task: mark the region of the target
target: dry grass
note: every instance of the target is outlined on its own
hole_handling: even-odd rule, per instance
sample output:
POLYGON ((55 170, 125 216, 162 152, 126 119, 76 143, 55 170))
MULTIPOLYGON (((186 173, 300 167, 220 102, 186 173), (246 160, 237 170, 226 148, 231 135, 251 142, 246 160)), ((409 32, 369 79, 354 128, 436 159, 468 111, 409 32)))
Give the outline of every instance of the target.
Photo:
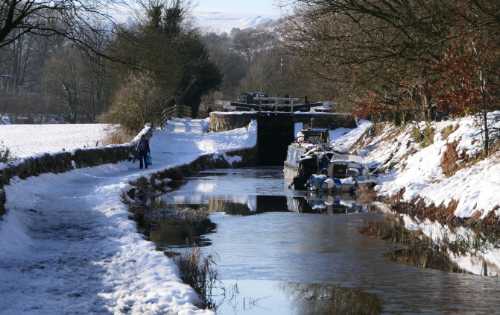
POLYGON ((448 177, 452 176, 460 170, 471 167, 484 159, 489 157, 494 159, 500 149, 500 141, 496 141, 490 148, 489 156, 487 156, 482 152, 478 154, 470 156, 466 154, 465 149, 460 153, 456 151, 457 143, 455 142, 447 144, 443 155, 441 161, 441 167, 444 174, 448 177))
POLYGON ((443 171, 444 174, 449 177, 455 174, 459 169, 460 168, 457 162, 459 160, 459 156, 456 150, 457 145, 456 141, 452 143, 448 143, 441 159, 441 167, 443 171))
POLYGON ((103 140, 103 144, 106 145, 118 144, 122 144, 130 142, 135 136, 133 133, 123 128, 117 128, 103 140))
POLYGON ((389 141, 392 139, 396 139, 405 129, 401 127, 394 127, 389 123, 378 123, 374 124, 370 132, 366 134, 362 137, 353 145, 352 149, 355 150, 361 149, 367 147, 375 138, 383 135, 379 142, 389 141))
POLYGON ((444 140, 448 139, 449 135, 451 134, 458 129, 459 125, 457 124, 453 125, 450 125, 446 127, 441 130, 441 135, 444 140))
POLYGON ((213 309, 217 306, 214 300, 213 302, 213 293, 217 280, 217 272, 215 267, 215 263, 212 256, 204 257, 199 248, 193 248, 191 252, 186 254, 180 255, 174 258, 179 268, 183 282, 191 286, 199 295, 201 302, 200 307, 213 309))
POLYGON ((412 137, 416 143, 418 143, 424 148, 434 143, 434 141, 435 129, 429 125, 428 124, 425 128, 421 129, 417 127, 414 127, 411 132, 412 137))

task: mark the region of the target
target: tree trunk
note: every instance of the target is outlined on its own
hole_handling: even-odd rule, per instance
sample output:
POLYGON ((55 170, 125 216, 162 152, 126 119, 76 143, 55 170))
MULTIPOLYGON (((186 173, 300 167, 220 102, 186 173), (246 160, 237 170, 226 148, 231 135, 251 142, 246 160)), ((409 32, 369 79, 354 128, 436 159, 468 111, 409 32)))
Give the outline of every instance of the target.
MULTIPOLYGON (((490 155, 489 154, 489 131, 488 126, 487 111, 485 107, 483 110, 482 116, 483 114, 484 132, 484 151, 486 156, 490 155)), ((484 100, 483 98, 483 102, 484 104, 484 100)))

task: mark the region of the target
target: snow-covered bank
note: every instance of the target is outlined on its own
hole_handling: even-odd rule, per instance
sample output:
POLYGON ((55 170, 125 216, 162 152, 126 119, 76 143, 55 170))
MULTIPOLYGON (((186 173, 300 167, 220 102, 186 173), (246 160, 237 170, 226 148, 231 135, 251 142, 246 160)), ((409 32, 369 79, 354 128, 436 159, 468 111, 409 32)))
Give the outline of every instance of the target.
POLYGON ((16 157, 21 158, 31 156, 35 154, 60 152, 61 150, 69 151, 80 148, 101 146, 106 137, 115 130, 115 126, 104 124, 66 124, 52 125, 0 125, 0 143, 3 143, 11 152, 16 157))
MULTIPOLYGON (((427 204, 448 206, 452 201, 458 202, 454 214, 458 217, 486 217, 491 210, 496 210, 499 216, 500 195, 500 152, 493 153, 490 157, 479 161, 475 161, 482 147, 482 139, 476 123, 472 117, 464 118, 419 125, 420 129, 432 130, 430 137, 432 142, 426 146, 415 141, 415 124, 399 128, 389 124, 384 124, 381 131, 373 135, 367 135, 368 128, 371 124, 363 121, 357 129, 349 131, 342 130, 336 138, 333 144, 339 144, 343 148, 347 147, 361 155, 366 163, 377 164, 387 172, 380 177, 381 181, 377 188, 379 193, 386 196, 393 196, 405 189, 402 196, 405 201, 411 201, 421 197, 427 204), (445 155, 453 155, 457 160, 447 161, 445 155), (449 163, 453 163, 451 172, 444 171, 442 167, 449 168, 449 163), (360 141, 362 134, 365 138, 360 141)), ((498 119, 500 112, 490 113, 491 119, 498 119)), ((496 120, 496 128, 500 127, 500 121, 496 120)))
POLYGON ((120 193, 131 180, 170 167, 191 162, 202 154, 219 153, 253 147, 256 143, 255 124, 249 127, 222 133, 179 132, 175 130, 156 131, 151 143, 153 167, 145 171, 138 170, 138 166, 128 162, 76 170, 59 175, 47 174, 25 180, 14 179, 6 188, 8 212, 0 223, 0 314, 87 314, 92 313, 115 314, 209 314, 213 312, 197 309, 194 305, 197 299, 194 291, 180 281, 177 268, 171 260, 155 250, 153 244, 143 239, 120 199, 120 193))

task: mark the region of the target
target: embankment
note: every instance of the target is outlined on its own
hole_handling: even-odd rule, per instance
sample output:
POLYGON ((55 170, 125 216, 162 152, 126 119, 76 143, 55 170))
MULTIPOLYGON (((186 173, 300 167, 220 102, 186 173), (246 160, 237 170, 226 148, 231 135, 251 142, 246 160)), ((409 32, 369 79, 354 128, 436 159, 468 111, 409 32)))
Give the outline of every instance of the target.
MULTIPOLYGON (((489 156, 485 157, 482 153, 482 136, 477 122, 473 116, 445 121, 413 123, 402 127, 398 127, 388 123, 382 123, 366 128, 366 124, 362 125, 365 131, 362 135, 355 129, 341 136, 336 142, 345 143, 352 143, 351 151, 362 156, 365 162, 377 168, 380 180, 377 191, 381 198, 393 205, 393 210, 410 212, 422 218, 430 218, 444 223, 451 222, 481 222, 499 226, 500 204, 500 167, 499 134, 492 135, 492 139, 496 139, 489 156)), ((489 115, 490 126, 500 128, 500 112, 494 112, 489 115)))

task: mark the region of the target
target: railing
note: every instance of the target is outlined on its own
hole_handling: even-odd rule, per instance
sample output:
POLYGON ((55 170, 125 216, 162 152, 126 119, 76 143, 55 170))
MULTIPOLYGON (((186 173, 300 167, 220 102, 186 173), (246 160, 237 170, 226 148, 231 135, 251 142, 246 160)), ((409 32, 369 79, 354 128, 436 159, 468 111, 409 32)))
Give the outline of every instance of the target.
POLYGON ((310 111, 311 108, 325 105, 321 102, 313 103, 295 103, 291 100, 290 104, 274 103, 261 103, 251 104, 240 102, 231 102, 231 106, 238 108, 257 111, 282 111, 286 112, 305 111, 310 111))
POLYGON ((179 105, 176 105, 165 108, 162 112, 161 121, 163 127, 165 125, 167 121, 173 118, 190 117, 192 116, 192 111, 190 107, 189 106, 179 105))

